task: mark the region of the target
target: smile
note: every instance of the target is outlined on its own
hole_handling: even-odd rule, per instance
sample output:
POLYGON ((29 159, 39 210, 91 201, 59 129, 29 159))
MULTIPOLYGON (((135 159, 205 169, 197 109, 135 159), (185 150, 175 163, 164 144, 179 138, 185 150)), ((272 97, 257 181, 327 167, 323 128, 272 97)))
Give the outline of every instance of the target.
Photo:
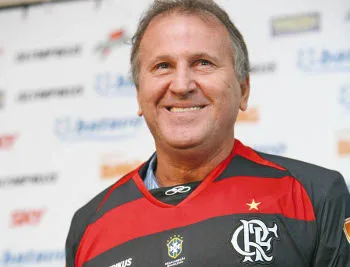
POLYGON ((177 113, 181 113, 186 112, 200 110, 204 108, 201 106, 197 106, 199 107, 189 107, 185 108, 177 107, 172 107, 168 109, 170 112, 177 113))

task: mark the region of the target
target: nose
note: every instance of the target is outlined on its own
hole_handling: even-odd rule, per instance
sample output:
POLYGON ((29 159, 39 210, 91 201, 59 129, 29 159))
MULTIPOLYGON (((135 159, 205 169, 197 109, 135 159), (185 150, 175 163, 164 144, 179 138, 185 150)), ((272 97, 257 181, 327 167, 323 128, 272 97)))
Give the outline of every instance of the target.
POLYGON ((183 97, 189 94, 198 88, 193 78, 193 73, 191 72, 191 68, 185 64, 179 64, 176 69, 174 73, 173 79, 169 87, 169 89, 172 93, 177 95, 183 97))

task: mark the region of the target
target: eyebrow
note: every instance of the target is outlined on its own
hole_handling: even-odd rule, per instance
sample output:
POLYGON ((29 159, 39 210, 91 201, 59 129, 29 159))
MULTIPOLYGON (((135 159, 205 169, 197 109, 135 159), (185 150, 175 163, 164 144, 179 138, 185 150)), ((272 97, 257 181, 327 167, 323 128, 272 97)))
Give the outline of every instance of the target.
MULTIPOLYGON (((203 58, 216 62, 218 62, 218 58, 214 56, 212 56, 205 52, 201 52, 199 53, 193 54, 188 57, 191 59, 191 60, 203 58)), ((160 55, 155 58, 155 59, 150 62, 151 64, 149 65, 153 65, 157 62, 168 61, 174 61, 174 57, 172 55, 168 54, 163 54, 165 55, 160 55)))

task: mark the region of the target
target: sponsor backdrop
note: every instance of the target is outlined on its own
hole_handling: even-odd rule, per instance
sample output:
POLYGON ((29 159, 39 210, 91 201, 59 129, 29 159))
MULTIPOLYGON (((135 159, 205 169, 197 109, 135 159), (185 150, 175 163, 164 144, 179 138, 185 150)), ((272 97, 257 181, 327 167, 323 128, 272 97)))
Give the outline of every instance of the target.
MULTIPOLYGON (((139 16, 150 1, 138 0, 126 1, 107 0, 103 1, 76 1, 40 5, 23 9, 0 10, 0 195, 2 219, 0 223, 0 266, 64 266, 64 245, 71 218, 75 210, 100 191, 117 180, 124 174, 147 159, 155 149, 144 119, 137 116, 136 92, 129 73, 130 38, 135 30, 139 16)), ((217 2, 225 7, 245 37, 250 54, 252 67, 250 109, 238 117, 236 136, 245 143, 260 151, 296 158, 341 171, 350 186, 350 2, 342 0, 302 0, 283 2, 276 0, 256 1, 221 0, 217 2)))

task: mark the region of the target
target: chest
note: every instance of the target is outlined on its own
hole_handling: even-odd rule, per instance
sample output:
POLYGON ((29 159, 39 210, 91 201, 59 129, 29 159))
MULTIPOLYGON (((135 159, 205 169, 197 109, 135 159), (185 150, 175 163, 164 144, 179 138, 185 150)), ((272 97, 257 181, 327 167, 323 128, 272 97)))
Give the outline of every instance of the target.
POLYGON ((223 190, 215 187, 175 207, 167 208, 157 206, 146 198, 142 198, 111 209, 91 223, 81 241, 81 248, 77 254, 78 266, 91 267, 158 266, 266 266, 309 266, 312 256, 316 235, 315 221, 308 216, 307 206, 300 204, 300 199, 290 190, 278 190, 274 193, 257 193, 253 190, 233 187, 223 190))

